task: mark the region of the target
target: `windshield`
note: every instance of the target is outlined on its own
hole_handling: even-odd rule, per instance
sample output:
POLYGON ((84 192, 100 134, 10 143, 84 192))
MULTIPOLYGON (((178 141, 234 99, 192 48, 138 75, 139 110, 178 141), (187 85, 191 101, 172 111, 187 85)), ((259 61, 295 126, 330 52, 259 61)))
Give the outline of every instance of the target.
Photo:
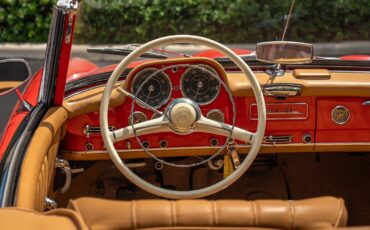
MULTIPOLYGON (((370 20, 370 8, 369 1, 344 0, 320 1, 285 0, 261 1, 206 1, 202 0, 182 1, 127 1, 115 0, 111 1, 97 0, 86 0, 82 2, 75 37, 75 44, 106 47, 122 47, 126 44, 144 43, 159 37, 176 34, 187 34, 198 35, 213 39, 231 47, 249 50, 255 50, 255 44, 259 42, 281 40, 289 17, 290 21, 286 29, 285 40, 309 43, 314 43, 314 56, 339 57, 345 60, 349 54, 351 60, 369 60, 368 56, 357 56, 370 54, 370 20), (292 7, 290 18, 289 13, 292 7)), ((167 48, 184 53, 191 53, 198 52, 206 47, 182 46, 173 46, 167 48)), ((101 64, 114 58, 98 56, 94 54, 87 57, 103 62, 101 64)), ((79 56, 78 46, 74 56, 79 56)))

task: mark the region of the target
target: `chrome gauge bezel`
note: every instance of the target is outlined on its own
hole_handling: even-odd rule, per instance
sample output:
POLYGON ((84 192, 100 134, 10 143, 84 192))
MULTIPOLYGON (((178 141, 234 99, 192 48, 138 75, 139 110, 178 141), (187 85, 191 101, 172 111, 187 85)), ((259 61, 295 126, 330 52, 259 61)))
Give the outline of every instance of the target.
MULTIPOLYGON (((141 122, 143 122, 148 120, 147 116, 145 115, 146 114, 140 111, 136 111, 132 113, 131 113, 128 118, 128 124, 131 125, 132 125, 131 120, 135 114, 136 116, 137 114, 142 116, 144 117, 144 121, 141 122)), ((135 123, 133 124, 137 124, 139 123, 135 123)))
POLYGON ((334 107, 331 113, 331 118, 334 123, 339 125, 343 125, 347 123, 349 121, 351 114, 349 110, 346 106, 342 105, 339 105, 334 107), (342 109, 348 114, 346 118, 346 120, 342 121, 338 121, 334 116, 335 112, 339 109, 342 109))
POLYGON ((219 113, 217 114, 221 115, 222 119, 222 121, 217 121, 220 122, 225 122, 225 118, 224 114, 221 110, 217 109, 213 109, 209 111, 208 111, 206 115, 207 118, 212 120, 214 119, 209 118, 209 115, 212 113, 219 113))
POLYGON ((190 71, 194 68, 199 69, 203 68, 207 70, 209 70, 205 72, 213 77, 218 81, 218 87, 217 91, 213 98, 212 98, 206 102, 196 102, 197 104, 202 106, 210 104, 216 100, 221 90, 221 84, 219 81, 222 80, 215 69, 213 67, 203 64, 199 64, 201 65, 194 65, 187 68, 182 75, 180 79, 180 90, 183 97, 188 98, 184 90, 183 84, 183 80, 189 71, 190 71))
MULTIPOLYGON (((162 69, 150 68, 146 68, 141 70, 137 73, 135 75, 131 82, 131 92, 135 97, 137 96, 133 89, 136 81, 137 81, 138 77, 141 74, 145 71, 155 71, 149 75, 149 76, 153 75, 152 77, 154 77, 153 73, 154 74, 155 72, 156 74, 160 73, 164 75, 169 84, 169 93, 165 99, 160 103, 158 105, 152 106, 153 108, 157 109, 164 105, 168 102, 172 95, 173 89, 172 83, 170 78, 162 69)), ((139 104, 138 104, 141 108, 145 108, 145 107, 139 104)), ((142 85, 145 81, 144 79, 143 83, 141 83, 142 85)))

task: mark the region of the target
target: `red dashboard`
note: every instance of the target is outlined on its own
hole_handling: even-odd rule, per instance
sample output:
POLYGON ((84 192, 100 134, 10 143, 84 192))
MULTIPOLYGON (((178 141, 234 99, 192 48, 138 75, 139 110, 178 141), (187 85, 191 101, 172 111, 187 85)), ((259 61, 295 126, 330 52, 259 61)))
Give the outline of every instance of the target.
MULTIPOLYGON (((370 103, 368 97, 331 97, 298 95, 289 97, 281 98, 266 96, 267 122, 264 144, 260 152, 310 152, 339 149, 334 145, 343 145, 347 143, 351 145, 366 146, 370 143, 370 103)), ((68 154, 78 153, 83 154, 104 153, 104 146, 100 133, 98 112, 92 112, 69 119, 66 126, 66 134, 61 147, 68 154)), ((152 68, 156 69, 164 68, 171 82, 172 91, 169 98, 163 105, 159 106, 158 110, 163 111, 168 103, 174 99, 184 97, 181 82, 182 77, 189 67, 184 65, 205 65, 213 69, 222 80, 230 78, 223 70, 219 64, 209 59, 196 58, 179 61, 160 61, 145 63, 132 70, 126 80, 126 89, 131 90, 133 82, 142 69, 152 68), (175 63, 178 67, 175 72, 173 68, 167 68, 175 63)), ((184 152, 188 148, 209 148, 223 145, 225 138, 217 135, 201 133, 194 133, 187 136, 179 135, 172 132, 141 136, 140 140, 150 148, 160 150, 179 149, 184 152)), ((236 107, 236 126, 254 132, 257 125, 257 110, 254 98, 250 96, 233 96, 236 107)), ((226 90, 220 86, 217 96, 208 103, 200 106, 203 115, 207 116, 210 111, 217 110, 222 112, 225 123, 231 124, 232 114, 231 104, 226 90)), ((109 120, 111 129, 118 129, 129 125, 132 101, 130 98, 126 98, 125 102, 119 106, 109 110, 109 120)), ((141 149, 134 138, 116 143, 116 148, 122 152, 131 152, 141 149)), ((148 120, 155 114, 149 110, 135 104, 133 110, 142 112, 148 120)))

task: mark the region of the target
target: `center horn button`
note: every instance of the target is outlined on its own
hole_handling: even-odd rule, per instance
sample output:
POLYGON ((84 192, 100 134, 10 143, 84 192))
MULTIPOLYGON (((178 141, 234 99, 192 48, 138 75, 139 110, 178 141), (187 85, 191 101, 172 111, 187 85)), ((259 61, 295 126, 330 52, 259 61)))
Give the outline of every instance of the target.
POLYGON ((170 121, 171 127, 172 128, 176 131, 180 133, 186 133, 190 132, 194 125, 200 118, 201 114, 199 106, 193 101, 189 99, 185 98, 180 98, 182 99, 177 99, 171 103, 167 112, 169 121, 170 121))

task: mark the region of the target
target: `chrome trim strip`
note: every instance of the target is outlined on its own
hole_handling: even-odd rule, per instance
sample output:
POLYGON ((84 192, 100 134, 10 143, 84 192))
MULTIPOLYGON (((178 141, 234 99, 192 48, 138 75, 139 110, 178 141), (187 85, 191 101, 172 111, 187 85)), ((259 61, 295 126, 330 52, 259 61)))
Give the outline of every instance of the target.
POLYGON ((263 141, 264 144, 276 145, 281 144, 288 144, 292 142, 293 140, 293 136, 289 135, 280 135, 278 136, 270 135, 268 136, 264 136, 263 141))
POLYGON ((366 100, 368 101, 365 101, 361 104, 365 106, 370 106, 370 100, 366 100))
MULTIPOLYGON (((266 103, 266 110, 267 120, 304 120, 308 119, 309 115, 309 108, 308 103, 302 103, 298 102, 296 103, 266 103), (305 105, 306 107, 306 115, 305 117, 291 118, 269 118, 268 115, 273 113, 269 113, 267 109, 268 104, 269 105, 305 105)), ((250 103, 249 115, 249 119, 252 120, 259 120, 256 118, 252 118, 252 106, 256 106, 256 103, 252 103, 251 105, 250 103)), ((295 115, 295 113, 288 113, 288 112, 285 114, 290 114, 295 115)))
POLYGON ((274 84, 264 85, 262 87, 263 92, 265 96, 278 97, 289 97, 300 96, 302 92, 302 85, 295 84, 291 84, 279 83, 278 84, 274 84))

